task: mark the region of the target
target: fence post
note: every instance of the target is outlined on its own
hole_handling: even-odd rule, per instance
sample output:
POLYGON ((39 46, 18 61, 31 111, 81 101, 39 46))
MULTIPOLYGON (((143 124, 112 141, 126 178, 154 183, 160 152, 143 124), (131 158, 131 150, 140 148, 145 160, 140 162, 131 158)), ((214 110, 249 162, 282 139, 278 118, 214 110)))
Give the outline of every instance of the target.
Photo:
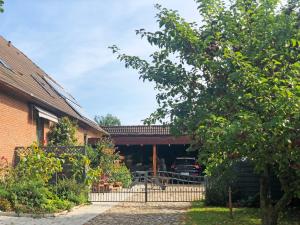
POLYGON ((145 172, 144 180, 145 184, 144 182, 145 188, 145 201, 147 204, 148 198, 148 192, 147 194, 148 190, 148 187, 147 189, 148 183, 148 173, 146 170, 145 172))
POLYGON ((233 218, 232 203, 232 193, 231 186, 229 186, 229 191, 228 189, 229 195, 229 204, 230 216, 231 220, 233 218))

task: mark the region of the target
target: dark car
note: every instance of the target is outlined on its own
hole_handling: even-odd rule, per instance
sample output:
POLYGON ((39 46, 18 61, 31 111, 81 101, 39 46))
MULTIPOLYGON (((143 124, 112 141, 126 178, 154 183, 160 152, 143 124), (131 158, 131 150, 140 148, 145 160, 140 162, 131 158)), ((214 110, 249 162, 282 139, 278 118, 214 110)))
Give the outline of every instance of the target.
POLYGON ((202 170, 201 166, 197 163, 195 158, 193 157, 177 157, 175 161, 172 166, 172 170, 176 173, 178 173, 182 175, 186 175, 199 176, 201 175, 202 170))

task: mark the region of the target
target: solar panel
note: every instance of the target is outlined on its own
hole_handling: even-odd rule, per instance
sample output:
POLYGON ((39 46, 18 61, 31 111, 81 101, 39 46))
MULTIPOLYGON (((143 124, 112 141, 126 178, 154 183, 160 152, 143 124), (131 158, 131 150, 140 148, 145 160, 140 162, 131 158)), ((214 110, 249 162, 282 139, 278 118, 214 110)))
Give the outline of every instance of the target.
POLYGON ((44 77, 48 84, 52 86, 56 92, 65 99, 67 99, 75 104, 76 104, 80 107, 79 103, 76 100, 73 96, 66 91, 59 85, 47 77, 44 76, 44 77))
POLYGON ((44 77, 48 84, 53 87, 54 90, 63 98, 64 98, 68 105, 74 109, 79 115, 89 120, 94 121, 90 119, 89 116, 83 109, 79 104, 75 98, 70 94, 67 92, 59 85, 47 77, 44 77))
POLYGON ((77 113, 83 117, 92 121, 89 117, 89 116, 82 107, 77 104, 76 104, 68 99, 66 99, 66 101, 77 113))

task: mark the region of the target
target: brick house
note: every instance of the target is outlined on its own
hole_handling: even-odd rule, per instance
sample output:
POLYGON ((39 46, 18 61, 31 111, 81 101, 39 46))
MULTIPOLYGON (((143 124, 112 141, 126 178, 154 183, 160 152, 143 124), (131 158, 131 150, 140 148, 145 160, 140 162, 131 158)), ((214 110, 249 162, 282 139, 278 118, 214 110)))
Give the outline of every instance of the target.
POLYGON ((42 145, 47 143, 47 133, 51 125, 57 122, 59 118, 66 116, 77 121, 78 125, 77 137, 79 144, 85 144, 89 138, 98 138, 107 133, 94 122, 84 115, 78 102, 48 75, 19 50, 13 46, 11 42, 7 41, 0 35, 0 157, 4 155, 11 163, 13 159, 15 147, 20 146, 27 146, 31 144, 35 141, 42 145))

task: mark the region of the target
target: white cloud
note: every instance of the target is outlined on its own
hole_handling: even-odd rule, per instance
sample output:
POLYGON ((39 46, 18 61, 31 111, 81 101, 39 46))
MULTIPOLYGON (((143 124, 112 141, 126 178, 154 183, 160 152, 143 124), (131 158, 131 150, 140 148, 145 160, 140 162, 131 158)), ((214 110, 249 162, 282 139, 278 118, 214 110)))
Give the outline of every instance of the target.
POLYGON ((59 1, 46 0, 37 2, 33 0, 28 2, 25 6, 22 0, 16 0, 14 3, 16 8, 6 10, 7 20, 2 20, 5 25, 2 30, 7 30, 8 38, 29 57, 74 95, 90 115, 112 113, 120 117, 124 124, 137 124, 148 116, 156 107, 155 92, 153 88, 153 84, 143 83, 139 79, 136 71, 125 69, 123 64, 119 62, 108 47, 116 43, 126 54, 146 57, 154 50, 149 44, 135 35, 135 29, 144 28, 154 32, 157 28, 155 15, 156 11, 153 7, 155 3, 161 3, 164 7, 177 9, 181 15, 192 22, 197 15, 194 0, 138 0, 102 0, 81 0, 75 1, 71 0, 59 1), (10 27, 14 27, 13 32, 10 27), (9 15, 12 10, 13 14, 9 15))

